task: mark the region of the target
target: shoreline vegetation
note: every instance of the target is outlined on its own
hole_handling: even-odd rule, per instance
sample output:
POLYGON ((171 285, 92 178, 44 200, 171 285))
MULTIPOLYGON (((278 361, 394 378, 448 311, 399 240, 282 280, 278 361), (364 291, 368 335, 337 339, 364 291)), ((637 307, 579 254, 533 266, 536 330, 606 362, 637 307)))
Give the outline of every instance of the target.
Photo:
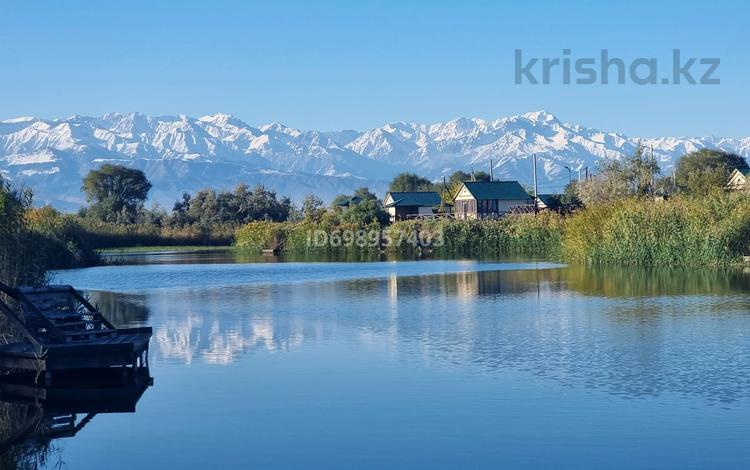
MULTIPOLYGON (((12 285, 45 283, 47 270, 86 266, 100 262, 100 253, 136 252, 230 246, 244 253, 330 254, 339 255, 387 253, 403 256, 469 256, 528 255, 576 264, 601 264, 651 266, 723 266, 741 263, 750 252, 750 190, 725 191, 727 178, 734 169, 750 172, 743 158, 711 149, 694 152, 679 160, 674 177, 658 178, 658 165, 639 148, 632 157, 603 164, 594 178, 571 182, 559 198, 575 202, 580 208, 569 214, 543 210, 536 214, 508 215, 496 220, 459 220, 443 218, 389 222, 382 201, 366 188, 336 198, 328 207, 314 195, 309 195, 299 207, 266 188, 240 185, 230 191, 202 190, 194 194, 184 194, 169 212, 157 206, 144 208, 151 185, 141 171, 106 164, 88 174, 82 183, 90 204, 75 214, 63 213, 51 207, 33 208, 32 191, 16 188, 0 178, 0 280, 12 285)), ((491 177, 479 171, 470 175, 458 171, 441 187, 415 174, 400 174, 391 182, 391 191, 439 191, 445 202, 467 178, 486 181, 491 177)))
POLYGON ((628 198, 583 209, 567 217, 551 212, 541 212, 536 215, 509 216, 498 220, 457 220, 447 219, 397 222, 381 228, 334 225, 253 222, 238 230, 235 245, 238 249, 256 253, 283 244, 283 252, 302 253, 354 251, 377 251, 414 254, 422 249, 437 256, 461 255, 470 256, 513 254, 527 254, 574 264, 644 266, 724 266, 743 263, 743 256, 750 254, 750 195, 744 192, 728 193, 717 192, 700 197, 677 197, 663 201, 641 198, 628 198), (311 232, 321 230, 330 235, 338 231, 377 230, 380 237, 401 240, 395 244, 359 246, 355 243, 319 246, 309 243, 311 232), (440 246, 430 246, 429 242, 437 239, 440 232, 444 243, 440 246), (422 248, 410 242, 415 239, 425 242, 422 248))

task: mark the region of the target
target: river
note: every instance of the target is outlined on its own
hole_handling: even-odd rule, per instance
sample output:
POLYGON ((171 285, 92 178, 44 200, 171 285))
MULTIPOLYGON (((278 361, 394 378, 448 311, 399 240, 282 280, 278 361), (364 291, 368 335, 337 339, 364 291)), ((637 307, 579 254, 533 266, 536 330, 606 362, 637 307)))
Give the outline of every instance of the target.
POLYGON ((149 363, 154 384, 144 392, 133 413, 99 413, 73 437, 55 440, 46 450, 42 467, 63 464, 72 469, 197 468, 358 468, 366 465, 384 468, 750 468, 750 274, 740 271, 637 270, 572 267, 540 261, 433 260, 366 262, 311 262, 247 259, 226 252, 136 255, 117 265, 56 272, 53 281, 81 288, 117 326, 153 326, 149 363))

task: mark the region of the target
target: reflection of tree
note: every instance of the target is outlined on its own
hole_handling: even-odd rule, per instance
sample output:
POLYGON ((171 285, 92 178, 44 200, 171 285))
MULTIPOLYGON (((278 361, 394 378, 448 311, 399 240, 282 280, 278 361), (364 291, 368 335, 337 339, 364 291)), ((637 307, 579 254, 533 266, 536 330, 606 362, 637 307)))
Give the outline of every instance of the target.
POLYGON ((101 291, 93 291, 88 294, 91 302, 98 307, 105 317, 117 327, 127 327, 142 326, 148 324, 149 311, 145 304, 145 298, 143 295, 123 294, 101 291))
POLYGON ((699 272, 568 267, 563 269, 475 272, 353 280, 337 282, 305 282, 274 285, 151 291, 135 303, 151 312, 148 320, 155 329, 152 357, 158 361, 229 363, 255 351, 290 351, 306 343, 330 340, 374 345, 408 352, 411 357, 429 357, 441 363, 477 367, 484 371, 510 370, 523 371, 568 385, 594 387, 630 397, 674 393, 698 396, 714 400, 732 401, 750 395, 747 371, 750 361, 741 333, 747 324, 748 301, 742 296, 728 294, 744 292, 747 281, 743 272, 719 271, 699 272))
POLYGON ((446 364, 476 365, 487 371, 510 369, 520 370, 568 385, 601 388, 615 394, 631 397, 675 393, 700 396, 713 401, 731 402, 750 396, 750 376, 736 373, 750 366, 741 332, 747 321, 748 301, 743 297, 716 297, 716 293, 737 293, 745 291, 746 275, 740 272, 711 271, 694 273, 617 271, 571 267, 566 269, 480 272, 345 282, 339 284, 339 300, 356 311, 356 315, 339 315, 336 322, 347 324, 365 340, 406 348, 419 355, 428 354, 446 364), (649 297, 629 297, 640 289, 649 293, 649 297), (586 289, 584 297, 567 287, 582 287, 586 289))

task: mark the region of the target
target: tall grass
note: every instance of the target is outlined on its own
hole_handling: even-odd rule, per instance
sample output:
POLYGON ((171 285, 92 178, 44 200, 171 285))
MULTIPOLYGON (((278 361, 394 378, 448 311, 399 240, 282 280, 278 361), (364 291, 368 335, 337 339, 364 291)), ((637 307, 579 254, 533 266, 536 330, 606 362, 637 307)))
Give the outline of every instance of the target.
MULTIPOLYGON (((670 266, 725 265, 741 261, 743 255, 750 255, 750 194, 721 192, 698 198, 680 197, 661 202, 645 198, 622 199, 608 204, 593 205, 569 217, 564 218, 549 212, 531 216, 511 216, 498 220, 475 221, 439 220, 398 222, 381 229, 376 225, 365 229, 378 231, 383 243, 374 248, 397 254, 411 254, 419 250, 416 240, 431 247, 434 254, 440 256, 462 255, 479 256, 514 253, 539 255, 551 258, 561 258, 573 264, 596 264, 652 266, 670 266)), ((302 224, 255 222, 242 227, 236 234, 237 247, 253 252, 280 246, 289 253, 308 253, 318 251, 341 252, 348 248, 310 246, 309 231, 363 230, 363 227, 319 224, 302 224)))
MULTIPOLYGON (((433 252, 440 255, 493 255, 511 253, 539 254, 553 256, 558 253, 563 229, 563 219, 555 213, 543 212, 536 215, 510 216, 496 220, 460 220, 444 219, 424 221, 407 221, 394 223, 385 230, 390 240, 398 240, 401 235, 419 231, 419 240, 433 241, 433 252)), ((412 238, 401 236, 401 242, 388 248, 397 251, 407 251, 413 247, 412 238)))
POLYGON ((626 199, 609 204, 592 206, 570 218, 566 223, 563 247, 565 258, 573 262, 651 266, 714 265, 728 264, 739 260, 748 253, 750 238, 750 195, 741 192, 732 194, 718 193, 699 198, 682 197, 662 202, 643 199, 626 199))
POLYGON ((369 224, 320 222, 281 222, 283 223, 259 221, 249 223, 241 227, 235 234, 235 241, 234 246, 240 250, 252 253, 259 253, 264 250, 277 248, 289 253, 303 254, 310 253, 330 253, 370 251, 378 251, 377 237, 382 233, 382 229, 376 222, 369 224), (356 239, 361 233, 363 237, 371 233, 374 238, 356 239), (350 239, 341 236, 345 233, 355 235, 350 239))
POLYGON ((253 222, 242 227, 236 233, 236 247, 249 252, 255 252, 278 247, 289 253, 360 251, 384 251, 402 254, 410 254, 427 245, 438 255, 463 254, 499 254, 511 251, 541 254, 555 252, 559 247, 562 234, 562 219, 554 213, 543 213, 536 216, 521 216, 492 221, 460 221, 454 220, 402 221, 383 228, 376 223, 365 225, 354 224, 253 222), (347 232, 356 234, 364 243, 342 243, 337 246, 331 243, 320 245, 315 243, 315 233, 324 232, 329 240, 347 232))
POLYGON ((47 263, 40 251, 46 244, 44 238, 30 228, 26 215, 31 203, 31 197, 30 193, 12 191, 8 184, 0 180, 0 281, 11 285, 24 284, 38 284, 44 282, 47 263))
POLYGON ((78 238, 93 249, 101 249, 146 246, 209 245, 230 245, 234 238, 234 233, 237 227, 229 224, 219 224, 207 226, 197 225, 178 227, 161 226, 153 224, 122 224, 103 222, 97 220, 68 215, 71 223, 76 226, 71 228, 76 231, 78 238))

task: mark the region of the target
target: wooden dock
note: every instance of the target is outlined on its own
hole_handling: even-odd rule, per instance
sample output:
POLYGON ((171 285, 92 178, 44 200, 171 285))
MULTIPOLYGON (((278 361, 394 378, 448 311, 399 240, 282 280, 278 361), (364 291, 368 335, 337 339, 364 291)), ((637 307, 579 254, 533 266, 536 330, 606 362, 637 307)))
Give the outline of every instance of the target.
POLYGON ((23 341, 0 346, 0 369, 10 372, 31 373, 51 380, 54 372, 75 369, 94 369, 110 367, 145 367, 148 363, 148 349, 152 331, 151 327, 119 329, 113 325, 72 286, 47 286, 36 288, 12 288, 0 283, 0 292, 13 301, 8 305, 0 299, 0 311, 23 335, 23 341))

